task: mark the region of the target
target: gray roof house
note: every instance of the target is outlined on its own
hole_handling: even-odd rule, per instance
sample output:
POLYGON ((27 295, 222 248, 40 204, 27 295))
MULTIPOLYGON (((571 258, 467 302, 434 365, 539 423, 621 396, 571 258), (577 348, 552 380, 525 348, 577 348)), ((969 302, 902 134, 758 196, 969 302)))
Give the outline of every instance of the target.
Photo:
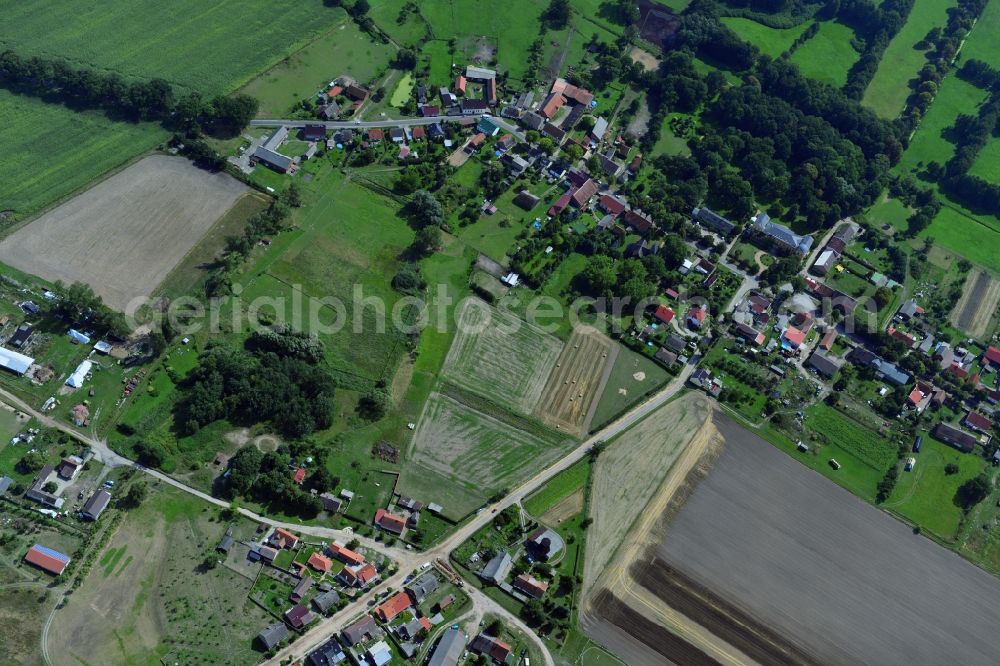
POLYGON ((717 232, 724 235, 728 235, 732 233, 736 225, 724 217, 705 207, 695 207, 692 212, 692 217, 696 222, 717 232))
POLYGON ((434 573, 430 572, 426 572, 414 580, 408 585, 405 588, 413 600, 414 604, 418 605, 424 602, 428 596, 440 588, 440 581, 434 573))
POLYGON ((348 646, 352 646, 364 641, 374 639, 382 635, 381 630, 372 616, 367 615, 343 630, 343 636, 348 646))
POLYGON ((283 641, 287 639, 289 635, 289 631, 285 624, 281 622, 277 622, 268 626, 258 634, 258 639, 261 644, 266 650, 270 650, 283 641))
POLYGON ((883 379, 887 382, 896 386, 902 386, 906 384, 910 381, 910 375, 900 369, 894 364, 881 359, 877 359, 871 363, 875 370, 877 376, 883 379))
POLYGON ((821 374, 828 378, 834 376, 841 366, 841 362, 819 351, 817 351, 810 356, 807 362, 808 366, 815 369, 821 374))
POLYGON ((768 215, 762 212, 757 215, 753 222, 754 229, 789 251, 804 254, 808 253, 814 240, 812 236, 804 236, 796 234, 787 227, 772 221, 768 215))
POLYGON ((465 637, 460 630, 451 628, 444 633, 426 666, 456 666, 465 649, 466 641, 465 637))
POLYGON ((309 655, 306 660, 307 666, 333 666, 346 660, 347 656, 336 637, 332 637, 309 655))
POLYGON ((324 614, 337 605, 340 599, 338 592, 335 590, 330 590, 320 594, 312 599, 312 605, 317 611, 324 614))
POLYGON ((665 348, 678 354, 683 352, 686 348, 686 340, 675 334, 671 334, 664 343, 665 348))
POLYGON ((5 476, 0 477, 0 495, 4 494, 10 489, 14 482, 12 478, 5 476))
POLYGON ((493 583, 499 585, 505 580, 513 565, 513 561, 509 553, 505 551, 498 554, 491 559, 479 573, 480 578, 493 583))

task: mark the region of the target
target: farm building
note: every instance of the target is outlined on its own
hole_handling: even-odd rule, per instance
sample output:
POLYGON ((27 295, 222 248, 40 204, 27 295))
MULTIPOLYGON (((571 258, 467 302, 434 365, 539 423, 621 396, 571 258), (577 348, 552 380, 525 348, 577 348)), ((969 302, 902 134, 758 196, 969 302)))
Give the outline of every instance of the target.
POLYGON ((494 556, 479 573, 479 576, 486 581, 499 585, 503 583, 510 571, 513 565, 513 561, 509 553, 505 551, 494 556))
POLYGON ((532 210, 539 202, 541 198, 525 190, 521 190, 513 201, 514 204, 527 211, 532 210))
POLYGON ((544 101, 539 110, 540 115, 547 119, 551 119, 562 106, 566 103, 566 99, 563 95, 556 93, 551 93, 544 101))
POLYGON ((7 343, 14 347, 19 348, 26 346, 34 334, 34 327, 28 323, 22 323, 15 331, 13 335, 9 339, 7 343))
POLYGON ((837 338, 838 334, 835 328, 831 327, 826 331, 819 344, 819 348, 829 352, 832 349, 833 343, 837 338))
POLYGON ((464 99, 461 103, 462 114, 467 116, 484 114, 489 112, 489 106, 485 101, 476 99, 464 99))
POLYGON ((988 433, 992 428, 992 421, 988 418, 976 411, 969 411, 964 420, 964 425, 970 429, 976 431, 983 433, 988 433))
POLYGON ((489 69, 470 65, 466 67, 465 74, 466 79, 477 81, 487 81, 496 78, 496 71, 489 69))
POLYGON ((69 386, 73 388, 78 388, 82 387, 87 375, 92 370, 92 362, 84 359, 65 382, 69 386))
POLYGON ((28 563, 54 575, 61 575, 72 559, 69 556, 38 544, 35 544, 30 548, 25 556, 24 560, 28 563))
POLYGON ((23 375, 34 363, 34 359, 23 354, 0 347, 0 367, 5 369, 18 375, 23 375))
POLYGON ((562 95, 578 104, 585 106, 590 106, 594 95, 585 89, 571 84, 563 78, 556 78, 553 83, 551 90, 552 93, 562 95))
POLYGON ((520 120, 522 124, 529 129, 536 130, 542 129, 546 122, 546 117, 532 111, 522 114, 520 120))
POLYGON ((937 439, 953 446, 966 453, 972 452, 979 440, 976 437, 944 422, 940 422, 931 433, 937 439))
POLYGON ((86 503, 81 510, 80 515, 81 517, 95 522, 107 508, 111 500, 111 496, 107 491, 102 489, 97 491, 86 503))
POLYGON ((466 642, 464 634, 459 629, 453 628, 449 628, 443 635, 437 644, 426 666, 456 666, 464 651, 466 642))
POLYGON ((68 336, 70 339, 72 341, 79 344, 86 345, 90 343, 90 337, 74 329, 70 329, 68 332, 68 336))
POLYGON ((623 222, 639 234, 644 234, 650 230, 653 226, 653 221, 650 215, 638 210, 629 210, 624 213, 623 222))
POLYGON ((61 509, 64 503, 63 499, 43 489, 48 480, 55 470, 54 466, 50 465, 46 465, 40 470, 38 475, 26 493, 24 497, 48 507, 55 509, 61 509))
POLYGON ((813 265, 811 271, 818 276, 824 276, 836 265, 841 256, 831 249, 825 249, 820 254, 816 261, 813 265))
POLYGON ((602 117, 598 117, 595 122, 594 126, 589 133, 590 138, 595 141, 600 142, 604 137, 607 132, 609 125, 607 120, 602 117))

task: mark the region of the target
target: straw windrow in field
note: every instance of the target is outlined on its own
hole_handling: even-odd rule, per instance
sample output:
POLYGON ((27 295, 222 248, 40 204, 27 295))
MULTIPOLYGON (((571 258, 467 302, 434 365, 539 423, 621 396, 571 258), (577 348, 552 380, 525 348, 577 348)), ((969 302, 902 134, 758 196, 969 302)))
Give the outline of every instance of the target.
POLYGON ((461 388, 471 391, 522 414, 530 414, 537 403, 562 346, 559 340, 522 320, 512 313, 492 307, 477 299, 468 299, 457 316, 458 330, 442 370, 442 377, 461 388))
POLYGON ((615 361, 619 347, 608 338, 595 330, 577 327, 564 347, 542 391, 535 413, 542 422, 578 436, 586 431, 595 406, 595 401, 606 379, 606 368, 615 361))
POLYGON ((951 315, 951 319, 954 326, 974 337, 981 337, 987 333, 988 327, 996 312, 1000 297, 1000 281, 981 269, 976 269, 966 279, 961 297, 955 305, 951 315))

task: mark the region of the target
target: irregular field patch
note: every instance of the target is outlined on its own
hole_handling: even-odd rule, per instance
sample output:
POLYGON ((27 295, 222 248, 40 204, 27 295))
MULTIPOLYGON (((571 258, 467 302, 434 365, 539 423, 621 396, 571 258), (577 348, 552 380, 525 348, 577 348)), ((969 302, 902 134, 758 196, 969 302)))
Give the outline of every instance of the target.
POLYGON ((982 269, 975 269, 965 281, 963 291, 951 314, 952 325, 976 338, 984 336, 1000 302, 1000 281, 982 269))
POLYGON ((560 351, 562 342, 509 312, 491 307, 479 299, 467 299, 456 316, 458 330, 442 369, 442 377, 456 385, 523 414, 530 414, 538 402, 546 381, 560 351))
POLYGON ((848 72, 860 56, 851 45, 854 34, 853 30, 844 24, 833 22, 822 22, 818 32, 812 39, 807 41, 791 56, 790 61, 798 66, 803 74, 820 81, 839 87, 845 84, 848 72))
POLYGON ((577 326, 558 358, 540 397, 535 413, 543 423, 574 434, 581 434, 586 430, 609 363, 614 363, 618 347, 608 338, 595 330, 577 326))
POLYGON ((751 19, 740 17, 722 17, 721 21, 735 32, 743 39, 757 47, 763 53, 773 58, 777 58, 791 47, 794 41, 808 29, 812 22, 806 21, 791 28, 781 29, 769 27, 751 19))
POLYGON ((564 499, 540 516, 540 519, 543 523, 551 525, 559 525, 570 518, 577 515, 584 507, 584 493, 583 489, 579 489, 564 499))
MULTIPOLYGON (((464 488, 470 495, 483 501, 494 492, 506 487, 512 487, 532 473, 542 469, 555 460, 573 443, 570 439, 559 439, 525 431, 485 414, 440 393, 433 393, 429 398, 423 414, 414 432, 408 458, 410 462, 432 471, 449 482, 464 488)), ((407 477, 420 475, 421 471, 409 465, 403 469, 403 486, 407 483, 407 477)), ((439 501, 435 494, 420 498, 426 501, 439 501)))
POLYGON ((583 460, 573 465, 556 476, 523 502, 524 508, 535 517, 540 516, 551 509, 582 488, 586 482, 590 472, 591 464, 589 460, 583 460))
POLYGON ((50 281, 85 282, 112 308, 123 310, 132 299, 149 296, 171 270, 248 188, 228 175, 206 173, 182 158, 156 155, 145 158, 23 227, 0 242, 0 261, 50 281))
POLYGON ((636 403, 644 396, 663 385, 670 377, 669 373, 656 362, 627 348, 621 347, 616 357, 610 374, 599 399, 591 424, 595 428, 601 427, 636 403))

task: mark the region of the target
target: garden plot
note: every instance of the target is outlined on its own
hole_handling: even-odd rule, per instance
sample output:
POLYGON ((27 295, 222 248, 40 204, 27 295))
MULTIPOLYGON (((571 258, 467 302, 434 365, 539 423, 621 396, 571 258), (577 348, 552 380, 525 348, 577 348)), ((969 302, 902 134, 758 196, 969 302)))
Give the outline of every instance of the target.
POLYGON ((546 382, 560 352, 562 342, 511 313, 491 307, 478 299, 469 299, 462 306, 457 316, 458 330, 442 369, 442 377, 459 387, 487 398, 502 406, 524 414, 530 414, 538 402, 546 382))
POLYGON ((984 336, 1000 302, 1000 281, 981 269, 977 269, 967 279, 964 285, 962 295, 952 311, 951 318, 953 325, 957 328, 976 338, 984 336))

